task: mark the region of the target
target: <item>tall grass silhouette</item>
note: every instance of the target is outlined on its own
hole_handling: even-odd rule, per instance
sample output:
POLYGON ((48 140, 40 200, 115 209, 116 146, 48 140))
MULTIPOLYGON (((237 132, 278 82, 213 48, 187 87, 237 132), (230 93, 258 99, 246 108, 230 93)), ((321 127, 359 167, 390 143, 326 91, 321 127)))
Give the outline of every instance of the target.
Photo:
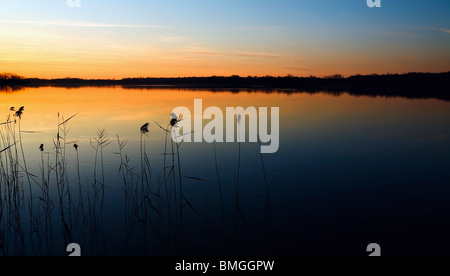
MULTIPOLYGON (((99 129, 95 137, 86 142, 73 140, 70 136, 71 125, 78 114, 66 118, 61 114, 57 114, 54 137, 51 143, 43 141, 34 147, 38 157, 36 166, 40 172, 36 175, 29 171, 31 162, 27 158, 21 120, 27 119, 24 115, 25 108, 11 108, 5 121, 0 124, 0 255, 57 255, 64 254, 60 246, 75 242, 80 244, 86 255, 107 255, 111 238, 107 237, 104 221, 105 206, 108 200, 108 183, 111 172, 105 168, 105 155, 111 143, 108 133, 105 129, 99 129), (90 166, 84 166, 89 160, 90 166)), ((153 255, 159 253, 152 250, 152 245, 157 244, 163 247, 169 255, 179 255, 187 243, 189 221, 192 216, 208 213, 208 210, 197 209, 194 202, 186 196, 189 192, 185 185, 195 183, 209 186, 210 182, 205 178, 186 175, 184 171, 182 150, 183 142, 174 142, 172 135, 183 118, 173 113, 165 128, 156 123, 165 135, 164 147, 151 149, 155 151, 162 151, 162 170, 154 172, 150 160, 149 147, 150 123, 135 128, 140 131, 139 154, 134 163, 133 156, 127 153, 127 142, 116 135, 118 169, 117 174, 122 182, 123 202, 124 238, 117 247, 123 248, 123 253, 137 254, 134 244, 138 238, 143 255, 153 255)), ((214 163, 220 204, 221 224, 219 228, 223 239, 227 239, 226 215, 227 210, 224 198, 224 183, 221 175, 217 149, 214 143, 214 163)), ((235 181, 234 197, 237 216, 245 223, 240 204, 241 145, 238 144, 238 165, 235 181)), ((271 183, 267 180, 264 162, 261 156, 268 197, 270 198, 271 183)))

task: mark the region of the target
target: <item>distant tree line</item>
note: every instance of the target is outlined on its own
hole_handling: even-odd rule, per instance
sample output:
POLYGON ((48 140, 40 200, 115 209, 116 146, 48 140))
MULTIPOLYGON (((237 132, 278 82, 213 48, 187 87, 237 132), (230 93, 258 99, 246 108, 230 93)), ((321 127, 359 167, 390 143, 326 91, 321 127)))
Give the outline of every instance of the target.
POLYGON ((6 84, 15 83, 19 83, 24 81, 24 77, 18 75, 13 73, 1 73, 0 76, 0 84, 6 84))
POLYGON ((380 96, 402 96, 412 98, 436 98, 450 100, 450 72, 444 73, 420 73, 373 75, 358 75, 347 77, 340 75, 334 75, 320 78, 315 76, 299 77, 290 75, 283 77, 266 76, 262 77, 241 77, 236 75, 228 77, 219 76, 201 77, 157 78, 127 78, 119 80, 66 78, 60 79, 47 79, 25 78, 9 73, 0 75, 0 86, 10 86, 14 85, 28 87, 54 86, 59 87, 107 86, 142 87, 149 86, 190 88, 221 89, 287 89, 293 92, 316 92, 321 91, 335 93, 347 92, 353 94, 380 96))

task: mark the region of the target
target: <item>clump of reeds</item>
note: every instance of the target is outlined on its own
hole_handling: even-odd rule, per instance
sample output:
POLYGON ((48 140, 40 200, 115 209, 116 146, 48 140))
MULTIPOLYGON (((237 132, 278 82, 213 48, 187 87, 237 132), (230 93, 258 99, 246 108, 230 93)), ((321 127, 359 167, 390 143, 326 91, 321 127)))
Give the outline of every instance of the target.
MULTIPOLYGON (((41 155, 40 165, 41 173, 39 178, 29 172, 23 147, 21 123, 25 108, 12 108, 6 122, 0 124, 0 255, 17 254, 22 255, 31 254, 36 255, 43 254, 52 255, 60 243, 78 242, 83 241, 84 252, 97 247, 97 252, 106 253, 106 238, 103 226, 103 209, 106 198, 105 191, 107 186, 104 159, 105 148, 110 144, 107 132, 99 129, 96 137, 90 140, 94 153, 94 164, 93 179, 90 171, 84 186, 81 178, 80 155, 84 145, 68 141, 69 123, 75 115, 66 120, 58 114, 57 134, 53 141, 54 152, 44 143, 37 148, 41 155), (68 154, 76 155, 76 172, 70 179, 68 154), (54 231, 54 225, 61 220, 62 232, 54 231), (52 196, 51 187, 55 187, 57 194, 52 196), (76 199, 76 190, 78 190, 78 205, 76 199), (36 184, 40 191, 32 188, 36 184), (74 149, 67 150, 69 144, 74 149), (76 182, 77 186, 68 184, 76 182), (54 156, 52 162, 49 156, 54 156), (86 228, 91 229, 87 234, 86 228)), ((147 145, 150 132, 150 123, 140 126, 140 171, 133 168, 131 160, 125 152, 127 143, 117 136, 120 160, 119 173, 123 182, 126 239, 133 239, 137 227, 143 229, 144 254, 147 255, 151 238, 166 239, 171 254, 176 254, 189 233, 189 216, 191 209, 194 214, 198 214, 191 201, 187 198, 184 183, 191 181, 207 182, 205 179, 183 175, 181 143, 168 138, 184 118, 172 113, 166 127, 158 126, 165 131, 164 164, 162 177, 152 171, 147 145), (165 233, 160 233, 162 226, 165 233)), ((238 231, 239 217, 245 227, 245 221, 241 207, 240 191, 242 163, 241 140, 238 144, 238 164, 234 175, 235 191, 236 231, 238 231)), ((220 205, 222 216, 222 233, 225 233, 225 205, 222 192, 224 185, 221 178, 216 144, 214 144, 214 154, 216 175, 220 198, 220 205)), ((261 161, 267 196, 267 218, 271 220, 270 196, 273 182, 268 181, 264 159, 261 154, 261 161)), ((243 118, 238 116, 238 126, 243 118)))

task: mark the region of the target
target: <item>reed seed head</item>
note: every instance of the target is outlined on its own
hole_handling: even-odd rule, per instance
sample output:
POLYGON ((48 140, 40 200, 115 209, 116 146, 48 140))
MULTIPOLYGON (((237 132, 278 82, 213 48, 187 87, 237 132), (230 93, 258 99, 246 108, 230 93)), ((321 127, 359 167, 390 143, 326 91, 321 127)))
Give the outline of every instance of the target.
POLYGON ((170 122, 170 126, 175 127, 176 127, 177 124, 181 121, 182 121, 182 117, 183 119, 182 115, 178 116, 174 113, 171 113, 171 116, 172 118, 170 122))
POLYGON ((140 129, 141 133, 141 134, 145 134, 149 133, 149 123, 144 124, 140 129))
POLYGON ((24 106, 23 106, 18 110, 17 110, 15 114, 14 115, 14 116, 19 117, 20 120, 22 116, 24 111, 24 106))

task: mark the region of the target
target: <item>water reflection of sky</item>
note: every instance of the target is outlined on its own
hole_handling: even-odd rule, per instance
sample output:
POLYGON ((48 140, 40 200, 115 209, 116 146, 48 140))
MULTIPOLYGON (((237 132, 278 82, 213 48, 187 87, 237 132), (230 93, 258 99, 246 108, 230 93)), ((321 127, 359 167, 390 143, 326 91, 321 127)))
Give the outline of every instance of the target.
MULTIPOLYGON (((139 169, 139 127, 150 121, 150 131, 146 144, 155 181, 162 176, 165 133, 153 123, 167 124, 173 107, 185 106, 193 110, 194 99, 202 98, 204 107, 217 106, 224 110, 228 106, 280 106, 280 149, 278 153, 263 156, 268 178, 272 186, 271 207, 274 231, 269 243, 266 233, 266 187, 258 144, 241 144, 242 165, 240 178, 242 207, 249 227, 241 236, 246 241, 229 247, 211 229, 220 222, 220 217, 213 143, 183 144, 180 150, 183 175, 203 179, 207 182, 187 178, 183 183, 186 196, 190 199, 200 215, 192 216, 190 226, 190 246, 186 246, 185 254, 297 254, 337 254, 341 253, 364 254, 365 245, 377 241, 388 244, 394 254, 402 248, 415 249, 408 242, 409 237, 429 235, 435 231, 436 235, 426 240, 419 238, 419 248, 429 254, 435 248, 433 241, 449 242, 442 233, 450 227, 445 221, 450 214, 450 209, 446 204, 449 192, 450 136, 450 103, 436 100, 410 100, 398 98, 384 98, 298 94, 239 93, 171 90, 166 89, 138 90, 115 88, 86 88, 80 89, 41 88, 0 95, 0 110, 7 116, 10 106, 26 106, 21 129, 35 133, 24 133, 24 144, 31 171, 38 173, 41 157, 38 148, 42 142, 51 151, 59 112, 67 118, 74 114, 78 114, 70 123, 68 142, 76 141, 79 146, 83 179, 92 179, 92 165, 94 153, 89 141, 100 127, 106 129, 112 142, 105 150, 105 168, 107 175, 106 227, 111 230, 112 235, 120 235, 116 213, 120 211, 122 197, 121 182, 118 176, 119 158, 117 152, 116 134, 129 143, 125 149, 135 167, 139 169)), ((239 144, 216 144, 221 179, 227 211, 233 208, 239 144)), ((75 152, 69 144, 68 157, 71 177, 75 177, 75 152)))

